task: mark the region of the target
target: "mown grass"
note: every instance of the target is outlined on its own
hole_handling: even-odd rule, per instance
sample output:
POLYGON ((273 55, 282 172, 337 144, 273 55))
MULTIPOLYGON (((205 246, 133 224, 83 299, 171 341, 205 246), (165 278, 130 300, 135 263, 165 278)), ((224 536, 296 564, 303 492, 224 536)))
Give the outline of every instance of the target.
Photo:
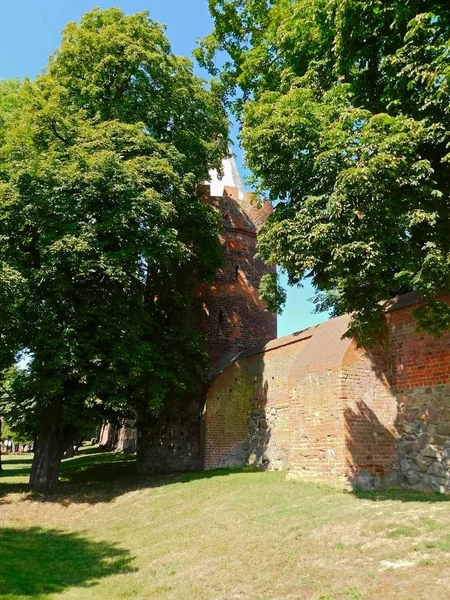
POLYGON ((48 497, 31 493, 26 484, 31 456, 4 457, 4 470, 0 475, 0 600, 112 599, 179 600, 367 600, 373 599, 432 600, 450 596, 450 504, 447 497, 396 492, 348 494, 315 484, 287 482, 283 473, 268 473, 239 470, 223 470, 158 477, 135 476, 133 457, 100 453, 72 458, 63 464, 61 484, 57 494, 48 497))

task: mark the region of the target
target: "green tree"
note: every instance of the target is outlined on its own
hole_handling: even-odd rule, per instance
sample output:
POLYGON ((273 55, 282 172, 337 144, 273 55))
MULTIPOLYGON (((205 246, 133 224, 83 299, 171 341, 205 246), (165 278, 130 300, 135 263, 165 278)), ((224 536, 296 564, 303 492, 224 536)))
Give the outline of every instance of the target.
POLYGON ((7 126, 18 110, 19 101, 20 97, 19 93, 20 87, 20 81, 15 79, 6 79, 4 80, 0 80, 0 140, 3 141, 4 132, 7 126))
POLYGON ((0 440, 11 440, 14 442, 21 444, 31 444, 33 440, 31 438, 22 435, 11 428, 6 420, 2 418, 1 432, 0 436, 0 440))
POLYGON ((13 426, 22 426, 38 437, 30 480, 39 489, 56 485, 62 454, 83 424, 98 417, 103 410, 121 410, 132 407, 139 413, 159 410, 169 399, 181 397, 186 387, 200 383, 206 360, 200 337, 189 328, 187 316, 192 288, 199 281, 210 281, 220 261, 218 214, 197 198, 197 185, 227 152, 228 122, 219 96, 192 73, 191 61, 174 55, 160 25, 150 20, 146 12, 128 16, 118 9, 94 10, 64 29, 61 46, 50 59, 46 73, 21 86, 19 108, 4 132, 0 165, 0 256, 1 260, 0 289, 10 289, 0 315, 3 368, 8 369, 2 403, 13 426), (21 354, 24 358, 21 365, 13 366, 21 354))
MULTIPOLYGON (((430 302, 415 312, 419 327, 437 335, 450 325, 450 308, 435 296, 450 287, 449 191, 450 93, 450 9, 446 3, 424 0, 208 0, 216 28, 199 46, 196 58, 220 79, 224 95, 230 100, 242 123, 241 138, 257 189, 279 204, 258 237, 261 256, 270 263, 277 263, 287 272, 292 285, 309 276, 318 293, 316 299, 318 309, 330 309, 334 314, 353 313, 354 317, 349 333, 365 343, 372 343, 382 327, 382 301, 398 293, 419 290, 430 302), (227 57, 220 72, 213 65, 216 52, 225 53, 227 57)), ((274 284, 266 285, 266 301, 273 302, 280 291, 274 284)))

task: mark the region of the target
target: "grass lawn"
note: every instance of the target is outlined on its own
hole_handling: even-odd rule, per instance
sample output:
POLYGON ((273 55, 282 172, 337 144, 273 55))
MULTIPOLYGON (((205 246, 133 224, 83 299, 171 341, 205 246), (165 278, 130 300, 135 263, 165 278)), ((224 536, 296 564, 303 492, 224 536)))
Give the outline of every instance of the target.
POLYGON ((32 456, 3 457, 4 472, 0 473, 0 600, 58 599, 95 600, 131 599, 154 600, 436 600, 450 597, 450 503, 446 497, 394 492, 347 494, 316 485, 287 482, 283 473, 220 470, 206 473, 179 474, 162 478, 135 476, 133 457, 102 453, 80 456, 64 462, 63 481, 57 495, 50 497, 32 495, 25 486, 32 456))

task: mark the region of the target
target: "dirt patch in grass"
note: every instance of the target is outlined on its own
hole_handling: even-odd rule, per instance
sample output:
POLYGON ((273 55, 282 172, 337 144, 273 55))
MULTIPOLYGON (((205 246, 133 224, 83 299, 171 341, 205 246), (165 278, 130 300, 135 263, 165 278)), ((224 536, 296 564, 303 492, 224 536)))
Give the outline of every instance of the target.
POLYGON ((27 462, 10 459, 0 477, 0 548, 18 547, 15 556, 25 558, 8 569, 8 553, 0 550, 0 600, 111 599, 131 598, 147 600, 346 600, 429 600, 450 595, 450 503, 443 497, 395 492, 352 495, 314 484, 286 482, 284 474, 226 470, 159 477, 140 477, 134 474, 134 459, 120 455, 99 454, 81 456, 64 463, 61 488, 53 497, 31 495, 26 486, 27 462), (40 561, 35 570, 27 565, 37 553, 40 561))

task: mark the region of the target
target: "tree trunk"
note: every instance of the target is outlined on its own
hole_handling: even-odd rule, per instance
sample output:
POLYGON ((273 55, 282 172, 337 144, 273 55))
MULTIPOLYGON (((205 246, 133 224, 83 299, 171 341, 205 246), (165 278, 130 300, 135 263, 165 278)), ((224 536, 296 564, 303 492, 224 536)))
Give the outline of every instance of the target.
POLYGON ((63 455, 63 459, 71 458, 75 456, 75 453, 73 440, 71 440, 65 451, 63 455))
POLYGON ((34 454, 29 481, 30 485, 40 491, 52 491, 56 486, 58 482, 61 461, 64 453, 75 434, 75 429, 71 426, 64 427, 62 421, 62 403, 56 400, 49 408, 43 416, 39 433, 34 450, 34 454))
POLYGON ((82 444, 83 440, 83 436, 79 435, 75 437, 73 441, 74 453, 75 455, 78 454, 79 449, 82 444))

